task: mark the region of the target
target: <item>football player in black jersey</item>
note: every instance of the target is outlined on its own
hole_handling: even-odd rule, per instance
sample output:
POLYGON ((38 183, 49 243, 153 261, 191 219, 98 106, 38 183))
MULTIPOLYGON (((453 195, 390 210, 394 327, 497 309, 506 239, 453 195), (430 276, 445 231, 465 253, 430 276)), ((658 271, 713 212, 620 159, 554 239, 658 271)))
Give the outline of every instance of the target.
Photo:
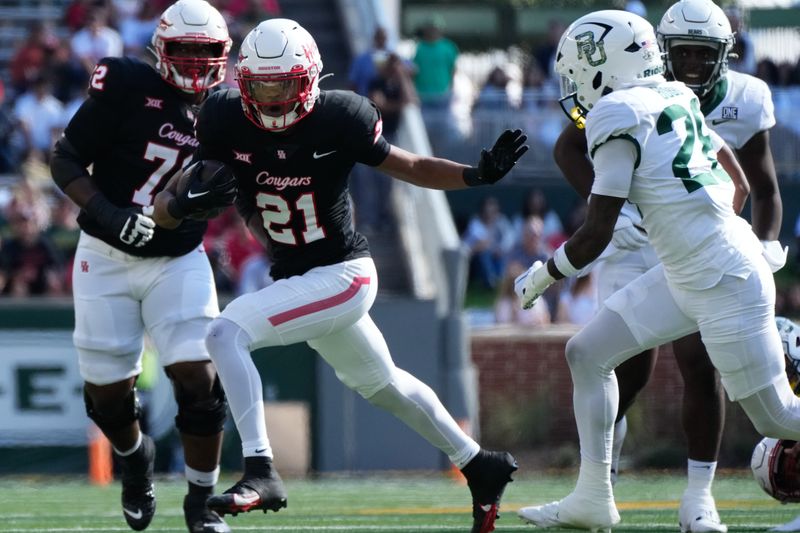
MULTIPOLYGON (((296 22, 283 18, 264 21, 243 40, 236 69, 240 90, 219 91, 203 104, 196 128, 199 143, 197 158, 221 160, 232 167, 238 183, 237 208, 252 230, 272 250, 274 285, 236 298, 212 324, 205 341, 225 389, 242 442, 245 467, 244 477, 223 495, 209 498, 209 506, 221 514, 284 508, 287 494, 274 467, 264 419, 261 381, 249 353, 256 347, 307 342, 334 368, 340 380, 373 404, 390 412, 446 454, 465 473, 473 498, 473 533, 492 531, 502 493, 517 465, 510 453, 485 451, 460 429, 433 391, 414 376, 394 366, 386 342, 368 314, 377 292, 377 276, 365 238, 354 231, 348 196, 348 176, 356 161, 371 165, 396 178, 427 188, 450 189, 492 184, 501 179, 527 150, 526 138, 520 130, 504 132, 490 151, 483 151, 478 167, 468 167, 448 160, 418 156, 388 144, 382 136, 381 116, 372 101, 347 91, 320 91, 318 84, 322 63, 314 38, 296 22)), ((172 227, 187 213, 183 203, 164 190, 156 199, 156 222, 172 227)))
POLYGON ((222 82, 231 43, 225 21, 218 11, 203 0, 179 0, 163 13, 152 40, 157 68, 133 58, 105 58, 98 63, 91 78, 88 96, 54 147, 51 168, 54 181, 81 209, 78 219, 82 231, 74 262, 73 277, 75 316, 74 338, 83 379, 87 414, 111 441, 122 472, 122 506, 125 519, 133 530, 144 530, 156 512, 152 478, 155 447, 151 438, 140 431, 135 382, 141 370, 143 332, 152 338, 161 362, 172 382, 178 409, 176 420, 184 448, 188 494, 184 500, 184 513, 190 532, 229 532, 229 526, 205 504, 217 481, 226 401, 203 340, 206 328, 219 311, 211 269, 201 243, 207 223, 189 219, 174 230, 157 228, 151 216, 154 197, 191 156, 198 145, 193 128, 197 106, 205 99, 210 88, 222 82))

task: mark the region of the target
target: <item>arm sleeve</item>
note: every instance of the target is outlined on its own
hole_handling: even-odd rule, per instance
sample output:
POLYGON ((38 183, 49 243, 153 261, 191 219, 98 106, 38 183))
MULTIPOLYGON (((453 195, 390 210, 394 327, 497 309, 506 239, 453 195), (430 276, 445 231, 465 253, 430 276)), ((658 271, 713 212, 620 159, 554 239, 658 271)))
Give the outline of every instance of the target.
POLYGON ((622 138, 616 138, 606 142, 597 149, 594 156, 595 172, 595 177, 592 189, 592 194, 623 198, 627 198, 629 195, 637 152, 633 144, 622 138))

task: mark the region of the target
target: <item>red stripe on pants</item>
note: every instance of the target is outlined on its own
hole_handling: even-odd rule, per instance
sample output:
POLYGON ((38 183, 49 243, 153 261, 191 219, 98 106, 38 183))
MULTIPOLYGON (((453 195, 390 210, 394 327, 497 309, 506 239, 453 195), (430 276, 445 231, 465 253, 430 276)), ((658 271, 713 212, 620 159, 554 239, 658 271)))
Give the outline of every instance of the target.
POLYGON ((355 277, 349 287, 342 292, 325 299, 310 303, 269 317, 270 323, 274 326, 278 326, 284 323, 297 318, 334 307, 348 301, 356 295, 362 286, 370 284, 370 277, 355 277))

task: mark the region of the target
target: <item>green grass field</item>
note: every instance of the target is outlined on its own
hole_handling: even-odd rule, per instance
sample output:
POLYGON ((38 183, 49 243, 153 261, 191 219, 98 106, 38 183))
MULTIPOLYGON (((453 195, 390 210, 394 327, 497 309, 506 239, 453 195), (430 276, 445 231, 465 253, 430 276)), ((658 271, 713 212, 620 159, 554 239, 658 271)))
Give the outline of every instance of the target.
MULTIPOLYGON (((287 480, 290 506, 276 514, 251 513, 228 518, 233 531, 296 532, 468 532, 470 527, 468 488, 438 474, 414 476, 377 475, 366 477, 330 478, 319 480, 287 480)), ((95 487, 80 479, 45 477, 8 478, 0 478, 0 532, 105 532, 128 531, 119 507, 119 486, 95 487)), ((676 508, 685 483, 682 475, 659 473, 636 475, 624 474, 615 489, 623 523, 614 531, 678 531, 676 508)), ((767 497, 758 487, 748 471, 720 472, 714 489, 719 511, 732 532, 764 531, 800 515, 800 506, 783 506, 767 497)), ((547 502, 566 495, 573 485, 576 473, 536 475, 529 472, 510 485, 504 497, 502 519, 497 523, 496 533, 530 531, 535 529, 518 521, 514 511, 524 505, 547 502)), ((157 484, 158 510, 148 532, 185 532, 181 504, 185 486, 181 481, 159 480, 157 484)), ((226 487, 234 479, 226 477, 219 486, 226 487)))

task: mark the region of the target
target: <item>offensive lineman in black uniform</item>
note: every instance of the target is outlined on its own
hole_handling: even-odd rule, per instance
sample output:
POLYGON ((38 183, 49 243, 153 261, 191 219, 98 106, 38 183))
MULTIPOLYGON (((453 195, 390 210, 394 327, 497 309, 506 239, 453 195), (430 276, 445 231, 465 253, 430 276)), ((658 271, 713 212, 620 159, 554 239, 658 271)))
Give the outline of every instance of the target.
MULTIPOLYGON (((465 473, 473 498, 473 533, 491 532, 503 491, 517 465, 510 453, 485 451, 459 428, 432 390, 409 373, 395 367, 383 337, 367 313, 377 293, 376 273, 365 238, 353 230, 347 187, 348 175, 356 161, 372 165, 395 177, 427 188, 452 189, 495 183, 509 171, 527 149, 522 131, 503 132, 491 151, 483 151, 478 168, 430 157, 421 157, 389 145, 381 134, 382 121, 376 108, 369 100, 346 91, 319 91, 318 84, 322 63, 313 37, 293 20, 274 19, 263 22, 247 35, 241 47, 236 69, 240 89, 216 93, 203 105, 197 125, 199 159, 219 159, 232 167, 238 183, 237 207, 253 233, 261 238, 273 253, 272 286, 235 299, 211 325, 206 343, 221 379, 242 440, 245 470, 243 479, 222 495, 209 498, 209 507, 222 514, 260 509, 277 511, 286 505, 286 491, 272 463, 272 453, 265 428, 261 382, 250 356, 251 348, 307 342, 334 368, 339 379, 374 405, 389 411, 446 454, 465 473)), ((156 198, 156 222, 172 227, 192 211, 185 196, 176 198, 167 189, 156 198)), ((199 182, 196 191, 190 181, 189 197, 206 193, 199 182)))
POLYGON ((195 107, 205 99, 208 89, 224 80, 225 66, 231 43, 223 17, 204 0, 179 0, 164 12, 151 42, 158 61, 156 68, 133 58, 105 58, 99 62, 90 80, 89 96, 70 122, 54 150, 51 166, 54 181, 82 209, 78 219, 82 231, 74 263, 73 277, 76 324, 74 334, 82 374, 87 414, 111 441, 122 472, 122 504, 125 520, 134 531, 147 528, 156 510, 152 478, 155 449, 152 439, 140 431, 135 382, 141 370, 142 335, 146 329, 172 382, 178 409, 176 421, 184 447, 188 493, 184 500, 184 513, 190 533, 222 533, 231 531, 219 515, 205 507, 217 481, 226 401, 203 341, 207 325, 219 312, 211 269, 201 243, 207 223, 188 219, 176 230, 157 229, 151 217, 153 200, 168 178, 191 157, 197 145, 193 130, 195 107))

